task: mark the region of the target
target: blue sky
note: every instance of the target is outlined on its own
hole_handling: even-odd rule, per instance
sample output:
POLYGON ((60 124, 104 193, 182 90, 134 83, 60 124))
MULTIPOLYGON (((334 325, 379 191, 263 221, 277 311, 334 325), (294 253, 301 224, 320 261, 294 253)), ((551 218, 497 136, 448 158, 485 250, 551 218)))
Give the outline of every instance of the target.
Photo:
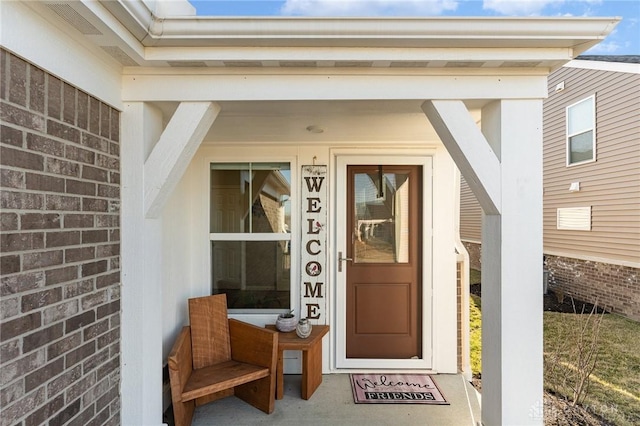
POLYGON ((623 18, 612 34, 604 41, 584 54, 611 55, 640 55, 640 0, 189 0, 197 9, 197 15, 208 16, 570 16, 583 17, 618 16, 623 18))

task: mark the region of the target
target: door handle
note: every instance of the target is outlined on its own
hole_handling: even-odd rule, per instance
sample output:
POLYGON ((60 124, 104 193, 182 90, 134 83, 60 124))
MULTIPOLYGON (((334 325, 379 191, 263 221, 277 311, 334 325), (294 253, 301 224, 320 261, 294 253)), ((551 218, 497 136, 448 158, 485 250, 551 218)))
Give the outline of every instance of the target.
POLYGON ((342 257, 342 252, 339 252, 338 255, 338 272, 342 272, 342 262, 345 261, 353 261, 353 259, 351 258, 346 257, 342 257))

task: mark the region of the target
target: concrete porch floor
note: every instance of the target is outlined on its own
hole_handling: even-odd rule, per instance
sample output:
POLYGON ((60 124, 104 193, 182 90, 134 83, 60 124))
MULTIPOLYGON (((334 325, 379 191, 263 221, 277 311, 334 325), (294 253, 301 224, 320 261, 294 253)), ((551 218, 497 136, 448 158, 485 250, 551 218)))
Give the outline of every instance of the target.
POLYGON ((300 396, 300 375, 285 375, 285 392, 283 400, 276 400, 275 409, 271 415, 267 415, 237 398, 229 397, 197 408, 192 425, 197 426, 224 425, 334 425, 391 425, 476 426, 480 421, 480 406, 476 390, 460 375, 435 375, 434 379, 450 405, 378 404, 354 404, 348 374, 331 374, 323 376, 323 382, 310 399, 305 401, 300 396))

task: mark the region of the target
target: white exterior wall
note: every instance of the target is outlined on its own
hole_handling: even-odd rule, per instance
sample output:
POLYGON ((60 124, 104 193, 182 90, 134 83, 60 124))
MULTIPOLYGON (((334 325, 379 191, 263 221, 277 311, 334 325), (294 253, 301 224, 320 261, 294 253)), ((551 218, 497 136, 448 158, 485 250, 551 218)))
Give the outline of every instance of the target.
MULTIPOLYGON (((162 242, 162 254, 163 358, 167 355, 180 328, 188 322, 186 298, 210 294, 209 193, 209 162, 217 161, 290 161, 292 169, 293 212, 300 211, 301 201, 297 193, 300 187, 299 174, 301 165, 316 164, 328 164, 329 187, 335 188, 335 166, 332 149, 348 146, 352 152, 375 153, 377 149, 369 144, 325 143, 319 146, 270 143, 225 145, 205 142, 199 149, 165 208, 162 218, 163 237, 162 242)), ((431 317, 432 324, 433 370, 444 373, 457 373, 456 281, 455 224, 451 214, 454 208, 455 196, 454 186, 455 164, 443 146, 438 143, 419 143, 404 147, 414 152, 418 147, 433 157, 433 248, 433 261, 425 258, 425 266, 433 264, 432 270, 427 272, 432 289, 426 289, 432 298, 430 306, 423 307, 424 314, 431 317)), ((336 313, 335 309, 336 285, 334 228, 335 220, 334 191, 328 201, 330 212, 328 235, 328 257, 327 318, 332 331, 323 341, 323 372, 338 371, 335 366, 336 313)), ((299 284, 300 268, 300 234, 299 216, 292 216, 292 262, 291 277, 293 308, 299 312, 300 294, 299 284)), ((275 322, 276 314, 242 314, 234 317, 260 326, 275 322)), ((300 373, 299 353, 293 352, 286 355, 285 372, 300 373)), ((397 145, 391 142, 379 145, 380 150, 390 151, 385 147, 397 145)), ((395 146, 394 151, 403 151, 395 146)), ((426 202, 431 207, 431 199, 426 202)))
POLYGON ((434 159, 433 186, 433 278, 433 354, 434 370, 443 373, 457 373, 457 339, 458 335, 457 324, 457 259, 456 248, 458 236, 455 225, 458 212, 456 208, 456 194, 455 185, 456 165, 442 144, 437 150, 434 159))
POLYGON ((206 275, 204 275, 200 257, 203 247, 197 244, 203 237, 199 227, 192 225, 200 222, 200 210, 201 184, 198 178, 199 174, 195 161, 190 166, 169 199, 162 215, 163 230, 161 243, 163 258, 169 260, 162 263, 161 281, 162 285, 163 339, 163 347, 162 354, 165 361, 182 326, 188 324, 188 311, 186 299, 200 295, 205 288, 206 275))

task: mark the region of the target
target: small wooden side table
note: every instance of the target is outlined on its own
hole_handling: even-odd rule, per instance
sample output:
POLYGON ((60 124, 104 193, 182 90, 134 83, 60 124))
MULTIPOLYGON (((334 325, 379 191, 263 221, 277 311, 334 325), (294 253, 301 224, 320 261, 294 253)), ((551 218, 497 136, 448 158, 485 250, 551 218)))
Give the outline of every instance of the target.
MULTIPOLYGON (((302 373, 302 384, 301 395, 303 399, 308 400, 322 382, 322 338, 329 330, 329 326, 325 325, 313 325, 311 335, 305 339, 298 337, 295 331, 287 332, 279 332, 278 341, 278 359, 276 375, 276 399, 282 399, 284 391, 283 370, 283 354, 284 350, 299 350, 303 352, 302 373)), ((277 331, 275 325, 266 325, 266 328, 277 331)))

